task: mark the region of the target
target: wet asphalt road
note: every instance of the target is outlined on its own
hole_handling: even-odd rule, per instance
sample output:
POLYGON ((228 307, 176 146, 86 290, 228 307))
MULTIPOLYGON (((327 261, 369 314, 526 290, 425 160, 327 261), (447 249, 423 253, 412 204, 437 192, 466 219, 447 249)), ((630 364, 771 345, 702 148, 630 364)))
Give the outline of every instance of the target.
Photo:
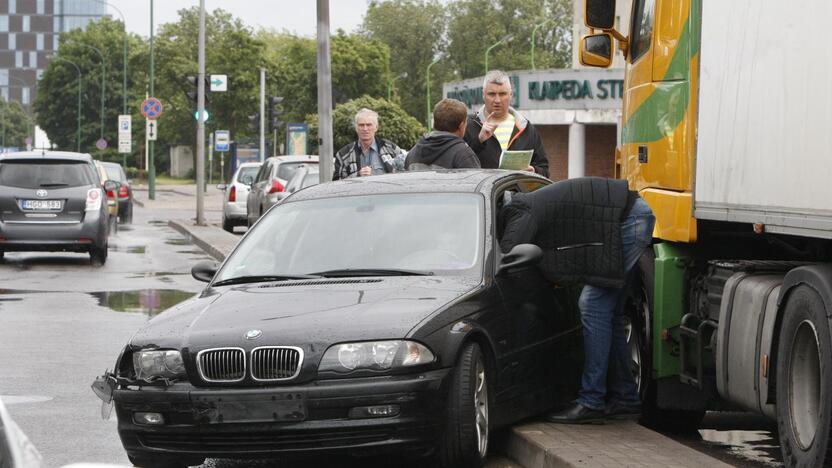
MULTIPOLYGON (((88 387, 95 376, 112 367, 119 351, 135 330, 155 314, 199 292, 203 285, 190 277, 191 264, 209 257, 165 225, 168 219, 192 217, 192 211, 158 210, 152 214, 136 206, 134 224, 124 227, 110 239, 109 259, 104 267, 92 267, 86 254, 52 253, 8 253, 0 269, 0 395, 12 416, 43 455, 45 466, 53 467, 80 461, 130 465, 119 441, 114 417, 106 421, 100 417, 100 403, 88 387)), ((765 420, 747 414, 708 414, 700 431, 688 434, 666 434, 681 442, 736 466, 751 467, 780 466, 776 434, 765 420)), ((339 467, 358 466, 369 468, 396 465, 400 468, 424 466, 420 463, 386 458, 355 461, 282 462, 271 460, 254 463, 243 460, 208 460, 203 467, 232 468, 251 466, 291 468, 310 466, 339 467)), ((514 466, 497 457, 492 457, 488 467, 514 466)), ((218 221, 219 213, 208 211, 208 221, 218 221)))

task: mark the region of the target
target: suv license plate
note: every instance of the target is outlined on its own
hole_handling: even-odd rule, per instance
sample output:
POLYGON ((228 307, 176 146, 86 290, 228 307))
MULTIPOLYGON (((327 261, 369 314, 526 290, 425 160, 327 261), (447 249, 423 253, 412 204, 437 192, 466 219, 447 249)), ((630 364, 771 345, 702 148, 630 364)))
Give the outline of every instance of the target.
POLYGON ((24 210, 45 211, 62 210, 62 200, 22 200, 21 206, 24 210))

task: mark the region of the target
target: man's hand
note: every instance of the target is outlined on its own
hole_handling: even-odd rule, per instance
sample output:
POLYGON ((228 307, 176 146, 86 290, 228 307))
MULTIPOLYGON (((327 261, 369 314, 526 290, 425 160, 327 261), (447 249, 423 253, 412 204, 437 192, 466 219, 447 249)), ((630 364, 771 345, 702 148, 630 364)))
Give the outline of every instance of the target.
POLYGON ((533 166, 529 165, 524 170, 528 172, 535 172, 535 170, 533 166))
POLYGON ((478 138, 480 142, 483 142, 490 138, 493 134, 499 123, 491 120, 495 112, 490 113, 485 122, 482 123, 482 127, 479 133, 478 138))
POLYGON ((369 166, 363 166, 359 171, 359 176, 368 176, 372 175, 372 168, 369 166))

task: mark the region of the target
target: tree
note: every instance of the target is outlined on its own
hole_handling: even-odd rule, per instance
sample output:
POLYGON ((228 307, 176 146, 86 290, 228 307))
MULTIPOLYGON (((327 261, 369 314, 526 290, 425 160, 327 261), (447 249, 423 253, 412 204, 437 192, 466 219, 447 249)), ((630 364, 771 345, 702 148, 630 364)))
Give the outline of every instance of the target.
POLYGON ((18 101, 9 102, 4 100, 0 100, 0 146, 9 147, 25 148, 25 141, 26 137, 33 137, 32 129, 33 125, 32 119, 18 101))
MULTIPOLYGON (((366 36, 384 42, 392 52, 390 66, 393 77, 406 72, 407 76, 396 81, 396 93, 400 98, 402 107, 411 115, 423 120, 425 113, 425 75, 426 69, 433 59, 444 53, 447 22, 446 10, 443 4, 436 0, 393 0, 384 2, 374 1, 369 4, 362 26, 363 32, 366 36)), ((450 74, 438 65, 431 69, 433 77, 432 82, 437 90, 434 97, 438 98, 441 92, 442 78, 449 78, 450 74)))
MULTIPOLYGON (((337 105, 333 111, 333 125, 334 147, 336 151, 345 145, 356 140, 354 117, 360 108, 367 108, 379 113, 379 128, 376 136, 390 140, 406 151, 411 148, 426 130, 420 122, 409 115, 398 104, 382 99, 378 99, 367 96, 362 97, 337 105)), ((311 141, 317 141, 318 118, 316 114, 308 115, 306 120, 309 125, 311 141)))

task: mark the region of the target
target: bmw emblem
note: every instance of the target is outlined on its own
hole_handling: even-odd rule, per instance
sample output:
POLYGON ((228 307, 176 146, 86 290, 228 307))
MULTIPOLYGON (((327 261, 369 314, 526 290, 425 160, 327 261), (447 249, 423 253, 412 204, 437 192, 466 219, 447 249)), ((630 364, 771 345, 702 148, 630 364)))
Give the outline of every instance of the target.
POLYGON ((254 329, 246 332, 245 337, 248 340, 253 340, 258 338, 262 335, 262 331, 260 330, 254 329))
POLYGON ((43 198, 47 197, 48 193, 46 190, 40 189, 36 191, 36 195, 41 198, 43 198))

